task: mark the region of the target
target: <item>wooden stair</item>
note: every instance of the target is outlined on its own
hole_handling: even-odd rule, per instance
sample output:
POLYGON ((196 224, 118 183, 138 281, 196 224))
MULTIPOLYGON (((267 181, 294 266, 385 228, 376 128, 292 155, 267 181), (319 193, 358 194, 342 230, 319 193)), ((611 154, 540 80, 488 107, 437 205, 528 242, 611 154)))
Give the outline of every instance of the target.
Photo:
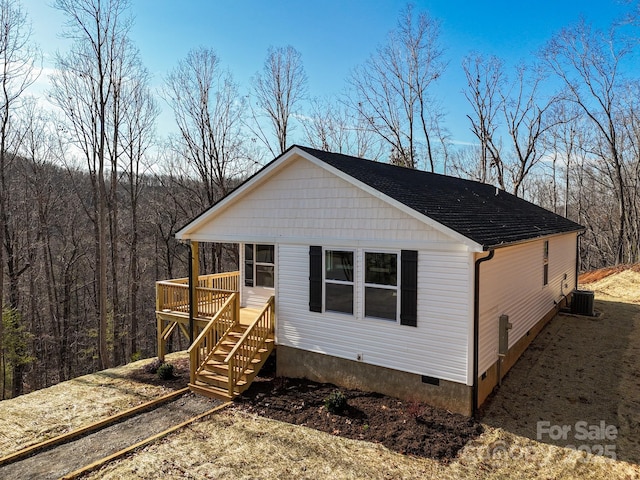
MULTIPOLYGON (((273 336, 266 338, 263 347, 259 349, 254 357, 249 359, 247 367, 236 384, 231 397, 229 390, 229 366, 225 361, 226 356, 231 352, 248 329, 247 325, 236 324, 224 337, 220 339, 204 364, 196 371, 195 382, 188 383, 191 391, 213 398, 229 400, 238 395, 247 389, 273 350, 274 346, 273 336)), ((248 359, 239 356, 243 361, 248 359)))

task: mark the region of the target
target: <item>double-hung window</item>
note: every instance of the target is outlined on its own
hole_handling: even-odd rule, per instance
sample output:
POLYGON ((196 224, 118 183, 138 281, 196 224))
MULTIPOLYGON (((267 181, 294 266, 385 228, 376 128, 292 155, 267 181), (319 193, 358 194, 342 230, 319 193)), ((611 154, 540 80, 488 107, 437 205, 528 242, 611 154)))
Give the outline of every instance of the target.
POLYGON ((355 249, 348 250, 324 248, 320 246, 309 246, 309 311, 318 313, 327 312, 346 313, 358 318, 372 318, 399 322, 400 325, 417 327, 418 322, 417 298, 418 290, 418 251, 404 250, 400 252, 380 252, 355 249))
POLYGON ((398 317, 399 302, 398 275, 398 255, 394 253, 364 252, 364 259, 365 274, 364 283, 364 309, 365 317, 371 317, 389 320, 396 321, 398 317))
POLYGON ((325 250, 324 266, 325 278, 325 310, 342 313, 353 314, 354 308, 354 251, 325 250))
POLYGON ((275 254, 274 245, 252 244, 245 244, 245 285, 250 286, 274 288, 275 254))

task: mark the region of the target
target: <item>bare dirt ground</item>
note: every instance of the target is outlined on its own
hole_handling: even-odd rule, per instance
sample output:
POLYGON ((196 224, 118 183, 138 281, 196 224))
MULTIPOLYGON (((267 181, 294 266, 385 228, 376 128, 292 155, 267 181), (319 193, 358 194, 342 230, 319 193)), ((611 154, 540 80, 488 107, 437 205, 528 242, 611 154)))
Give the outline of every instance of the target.
POLYGON ((592 318, 560 315, 547 326, 510 372, 499 390, 487 405, 482 422, 530 439, 561 446, 571 445, 596 454, 605 454, 607 448, 620 460, 640 464, 640 305, 600 298, 596 302, 596 309, 602 313, 600 317, 592 318), (549 432, 541 422, 547 422, 546 427, 564 428, 567 432, 561 435, 549 432), (594 432, 585 438, 581 432, 585 428, 594 432), (605 436, 607 427, 611 433, 605 436))

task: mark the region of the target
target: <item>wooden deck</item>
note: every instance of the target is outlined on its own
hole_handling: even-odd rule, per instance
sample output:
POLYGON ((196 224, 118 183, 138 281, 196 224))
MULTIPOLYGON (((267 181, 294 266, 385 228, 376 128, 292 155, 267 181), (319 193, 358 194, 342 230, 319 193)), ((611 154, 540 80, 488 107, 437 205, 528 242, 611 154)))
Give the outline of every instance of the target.
POLYGON ((240 324, 245 326, 249 326, 258 316, 261 312, 262 309, 250 308, 244 308, 240 307, 240 324))
POLYGON ((200 276, 192 290, 186 278, 156 282, 156 307, 158 358, 164 360, 167 341, 176 330, 180 332, 193 344, 189 347, 190 361, 190 388, 197 393, 218 397, 231 398, 247 388, 274 348, 275 316, 275 300, 273 295, 262 308, 240 308, 239 271, 230 273, 200 276), (193 305, 193 331, 190 331, 191 321, 190 312, 193 305))

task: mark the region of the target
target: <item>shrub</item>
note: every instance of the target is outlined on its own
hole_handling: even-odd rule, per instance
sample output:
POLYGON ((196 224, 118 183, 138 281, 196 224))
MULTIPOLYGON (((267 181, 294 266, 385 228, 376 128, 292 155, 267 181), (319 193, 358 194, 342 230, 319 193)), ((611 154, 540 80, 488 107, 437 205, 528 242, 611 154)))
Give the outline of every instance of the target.
POLYGON ((172 364, 168 363, 163 363, 163 364, 159 366, 157 370, 157 374, 160 378, 164 380, 168 380, 174 378, 174 367, 172 364))
POLYGON ((335 390, 326 398, 325 403, 325 407, 329 412, 334 414, 338 414, 343 412, 347 406, 347 399, 343 393, 339 390, 335 390))
POLYGON ((146 364, 142 369, 146 372, 144 373, 155 374, 158 370, 158 368, 164 363, 157 358, 154 359, 154 360, 146 364))

